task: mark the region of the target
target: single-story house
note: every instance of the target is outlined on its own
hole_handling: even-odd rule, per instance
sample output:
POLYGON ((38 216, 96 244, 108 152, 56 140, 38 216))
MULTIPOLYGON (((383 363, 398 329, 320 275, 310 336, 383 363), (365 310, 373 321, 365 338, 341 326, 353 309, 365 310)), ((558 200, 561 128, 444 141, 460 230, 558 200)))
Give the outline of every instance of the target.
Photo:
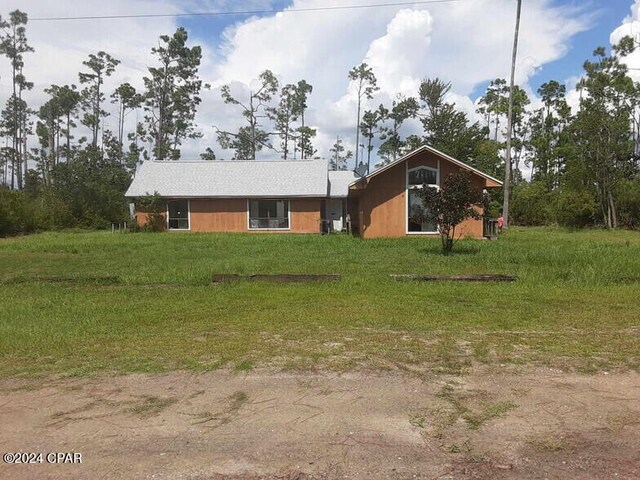
MULTIPOLYGON (((156 193, 167 200, 166 217, 167 229, 203 232, 268 232, 319 233, 327 229, 344 230, 348 216, 353 230, 365 238, 382 237, 398 237, 416 234, 437 234, 435 224, 416 221, 416 212, 423 208, 415 191, 427 184, 439 187, 446 176, 460 169, 471 171, 473 184, 479 191, 502 186, 500 181, 428 146, 423 146, 363 177, 349 171, 328 171, 326 160, 230 161, 148 161, 142 164, 125 196, 132 199, 156 193)), ((483 234, 483 220, 468 219, 459 227, 460 234, 481 238, 483 234)), ((147 213, 136 210, 138 222, 145 224, 147 213)))

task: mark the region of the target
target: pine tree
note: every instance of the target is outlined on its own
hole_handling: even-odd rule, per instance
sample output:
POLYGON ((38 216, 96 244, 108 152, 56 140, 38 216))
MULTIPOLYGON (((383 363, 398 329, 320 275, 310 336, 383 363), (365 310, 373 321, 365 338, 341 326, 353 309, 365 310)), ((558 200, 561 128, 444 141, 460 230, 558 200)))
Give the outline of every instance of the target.
POLYGON ((202 100, 199 96, 202 85, 198 72, 202 54, 200 46, 187 47, 188 32, 180 26, 172 36, 166 35, 160 36, 160 45, 151 49, 160 66, 148 67, 149 76, 144 77, 145 90, 144 101, 146 133, 145 139, 153 143, 153 155, 158 160, 170 159, 175 160, 180 157, 180 146, 185 139, 201 138, 202 134, 196 129, 195 122, 196 109, 202 100))
POLYGON ((256 91, 250 91, 248 99, 242 102, 232 95, 230 85, 224 85, 221 89, 221 95, 225 103, 240 106, 242 110, 242 114, 249 125, 240 128, 237 133, 222 131, 216 128, 218 135, 218 141, 223 148, 235 150, 234 159, 244 159, 255 160, 257 152, 261 151, 263 147, 274 149, 269 140, 269 135, 264 129, 262 123, 263 119, 269 118, 270 103, 278 90, 278 80, 270 70, 265 70, 259 75, 260 85, 256 91))
POLYGON ((352 69, 349 73, 349 79, 355 84, 357 96, 357 111, 356 134, 356 155, 355 160, 356 168, 358 165, 359 157, 358 152, 359 146, 360 124, 361 107, 363 98, 369 99, 373 99, 373 93, 379 90, 377 84, 377 80, 373 71, 365 62, 352 69))
POLYGON ((331 155, 330 164, 329 163, 330 170, 336 171, 340 170, 342 171, 347 170, 347 162, 352 156, 352 151, 346 151, 341 138, 337 137, 336 142, 330 150, 331 155))
POLYGON ((33 87, 33 83, 27 81, 23 73, 24 61, 23 54, 35 51, 32 47, 28 45, 26 34, 27 14, 18 10, 10 12, 8 21, 0 18, 0 54, 4 55, 10 60, 12 75, 12 94, 5 110, 12 118, 2 118, 4 133, 11 138, 12 146, 5 149, 5 155, 10 155, 11 165, 11 188, 15 187, 15 179, 17 178, 19 190, 23 188, 23 175, 26 174, 28 162, 27 139, 30 132, 29 119, 32 112, 21 97, 24 90, 29 90, 33 87))
POLYGON ((392 104, 391 108, 381 110, 385 124, 380 130, 381 133, 379 138, 382 142, 378 152, 382 160, 381 164, 387 164, 397 159, 406 144, 406 140, 403 140, 400 134, 400 129, 404 122, 409 119, 417 116, 419 109, 419 102, 413 97, 405 98, 399 94, 392 104))
POLYGON ((92 139, 91 144, 96 150, 98 143, 101 119, 109 114, 101 106, 105 98, 102 88, 105 78, 112 75, 120 61, 112 57, 104 51, 100 51, 96 55, 90 54, 88 59, 82 63, 89 69, 89 72, 79 72, 79 83, 88 85, 81 91, 82 105, 84 114, 81 120, 82 124, 88 127, 92 133, 92 139))

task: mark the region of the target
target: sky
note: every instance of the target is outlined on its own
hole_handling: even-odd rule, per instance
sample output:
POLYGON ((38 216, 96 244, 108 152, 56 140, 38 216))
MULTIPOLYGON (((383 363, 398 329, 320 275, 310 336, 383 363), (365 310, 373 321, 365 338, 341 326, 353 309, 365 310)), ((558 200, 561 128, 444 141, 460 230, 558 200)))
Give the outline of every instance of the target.
MULTIPOLYGON (((222 130, 236 130, 243 120, 237 106, 224 104, 220 96, 220 86, 230 84, 233 95, 246 96, 262 70, 271 69, 283 85, 304 79, 313 86, 306 122, 319 131, 314 143, 320 156, 327 157, 338 135, 348 149, 355 150, 356 96, 347 71, 365 61, 374 69, 380 89, 364 108, 374 108, 381 103, 390 104, 397 94, 416 96, 421 79, 437 77, 452 83, 449 99, 476 121, 476 104, 491 79, 508 78, 517 0, 454 0, 429 3, 387 0, 111 0, 107 2, 92 0, 3 0, 0 13, 3 17, 16 8, 28 13, 27 37, 36 51, 25 55, 25 76, 36 85, 25 97, 31 106, 36 108, 47 100, 43 90, 53 84, 78 84, 78 73, 88 55, 103 50, 122 62, 105 84, 109 92, 125 81, 140 89, 148 66, 155 64, 151 51, 162 34, 172 34, 179 25, 189 31, 189 44, 202 46, 203 56, 199 76, 213 87, 203 93, 196 119, 203 138, 186 141, 181 151, 184 160, 195 159, 209 146, 220 159, 230 159, 234 153, 222 150, 217 142, 214 125, 222 130), (137 15, 141 14, 169 14, 163 17, 70 20, 58 21, 45 18, 107 15, 137 15), (269 11, 251 15, 174 16, 183 13, 269 11), (378 4, 403 3, 399 5, 313 11, 291 11, 312 8, 378 4)), ((627 33, 640 37, 640 0, 523 0, 516 80, 530 95, 535 106, 537 88, 552 79, 568 84, 568 99, 575 106, 578 100, 575 84, 582 74, 582 65, 597 46, 606 46, 627 33)), ((0 57, 0 103, 4 105, 11 92, 9 61, 0 57)), ((640 81, 640 51, 627 59, 633 76, 640 81)), ((143 116, 142 111, 128 115, 128 127, 143 116)), ((419 132, 417 121, 406 124, 405 133, 419 132)), ((116 115, 106 118, 105 125, 115 131, 116 115)), ((276 152, 263 152, 261 158, 278 158, 276 152)))

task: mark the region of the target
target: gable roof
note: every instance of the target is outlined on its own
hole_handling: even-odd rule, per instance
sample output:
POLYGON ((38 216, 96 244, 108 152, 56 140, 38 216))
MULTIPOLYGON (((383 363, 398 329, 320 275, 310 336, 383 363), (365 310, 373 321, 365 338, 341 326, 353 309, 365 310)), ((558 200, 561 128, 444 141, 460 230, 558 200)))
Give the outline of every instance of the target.
POLYGON ((293 160, 271 161, 240 160, 236 161, 147 161, 140 166, 125 196, 130 197, 139 197, 157 192, 164 197, 287 197, 292 196, 315 197, 326 197, 328 189, 327 164, 324 159, 317 160, 293 160))
POLYGON ((427 145, 424 145, 406 154, 400 158, 351 183, 350 186, 355 184, 364 179, 369 179, 381 173, 394 166, 407 160, 413 156, 423 152, 430 152, 458 166, 474 173, 491 182, 498 184, 493 186, 502 186, 503 183, 499 180, 444 153, 434 148, 427 145))

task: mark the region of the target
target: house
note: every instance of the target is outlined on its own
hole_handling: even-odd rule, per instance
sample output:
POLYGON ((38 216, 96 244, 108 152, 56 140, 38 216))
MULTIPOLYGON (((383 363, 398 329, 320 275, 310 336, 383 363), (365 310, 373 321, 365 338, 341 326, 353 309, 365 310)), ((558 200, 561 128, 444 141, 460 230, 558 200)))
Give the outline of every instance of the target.
MULTIPOLYGON (((167 226, 169 230, 187 230, 199 232, 252 232, 256 231, 306 233, 319 233, 322 226, 321 220, 329 220, 333 230, 342 230, 346 213, 346 201, 350 184, 357 179, 355 173, 346 171, 327 172, 327 162, 321 159, 292 161, 199 161, 195 162, 149 161, 142 164, 126 194, 130 199, 158 192, 162 197, 167 199, 167 226)), ((145 212, 136 212, 139 223, 145 223, 147 217, 145 212)))
MULTIPOLYGON (((499 181, 430 147, 424 146, 361 178, 351 171, 327 171, 326 160, 232 161, 202 161, 192 162, 150 161, 142 164, 126 194, 131 199, 157 193, 167 200, 166 215, 168 229, 204 232, 269 232, 318 233, 327 229, 338 231, 345 229, 348 213, 354 230, 364 238, 383 237, 398 237, 415 234, 436 234, 435 224, 415 222, 412 213, 421 208, 420 199, 412 192, 426 184, 438 186, 447 175, 459 169, 472 172, 473 184, 480 190, 502 186, 499 181)), ((461 224, 460 233, 479 238, 483 236, 483 221, 470 219, 461 224)), ((146 212, 136 211, 138 222, 144 224, 148 218, 146 212)))
MULTIPOLYGON (((356 225, 361 236, 365 238, 388 237, 401 237, 409 235, 437 234, 437 227, 434 223, 425 221, 416 221, 417 213, 423 208, 416 190, 423 188, 425 184, 439 188, 445 178, 450 174, 460 170, 465 170, 471 173, 472 185, 480 192, 487 189, 502 187, 502 182, 470 166, 431 147, 425 145, 357 180, 349 186, 348 199, 352 221, 356 225)), ((478 238, 485 236, 483 220, 469 218, 457 227, 456 234, 478 238)), ((483 210, 481 205, 475 205, 476 210, 482 215, 483 210)))

